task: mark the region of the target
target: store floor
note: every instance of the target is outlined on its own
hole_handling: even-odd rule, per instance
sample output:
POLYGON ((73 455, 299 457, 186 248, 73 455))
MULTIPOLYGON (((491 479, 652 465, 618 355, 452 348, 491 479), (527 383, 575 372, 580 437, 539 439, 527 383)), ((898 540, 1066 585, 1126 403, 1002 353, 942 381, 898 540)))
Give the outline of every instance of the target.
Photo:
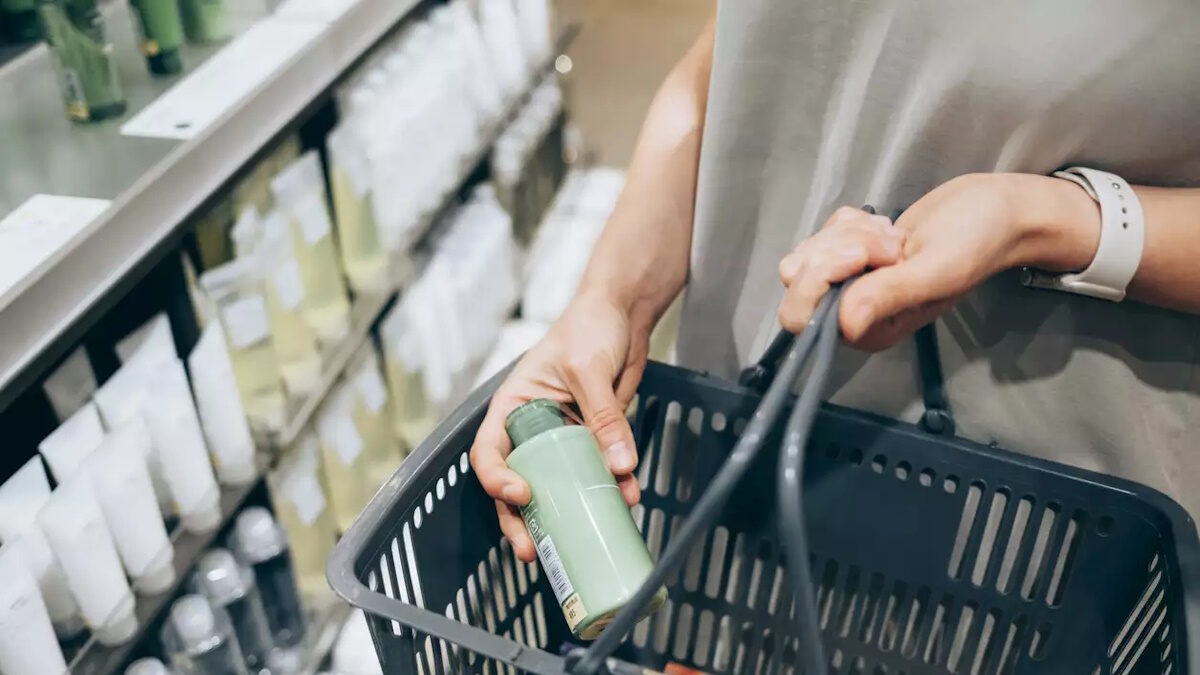
POLYGON ((597 163, 623 166, 628 163, 646 109, 663 78, 695 38, 712 8, 711 0, 553 0, 559 22, 578 22, 583 29, 568 52, 575 64, 568 95, 573 117, 582 130, 587 148, 597 163))

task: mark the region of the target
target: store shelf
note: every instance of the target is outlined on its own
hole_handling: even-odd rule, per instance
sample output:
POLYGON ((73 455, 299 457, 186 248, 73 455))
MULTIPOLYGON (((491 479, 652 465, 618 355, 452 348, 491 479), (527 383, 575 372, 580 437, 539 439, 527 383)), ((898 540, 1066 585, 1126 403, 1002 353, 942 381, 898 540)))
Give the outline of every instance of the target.
POLYGON ((174 549, 174 561, 176 580, 171 589, 163 593, 152 595, 137 595, 135 612, 138 622, 138 631, 132 639, 123 645, 112 647, 101 645, 92 635, 75 654, 68 654, 70 672, 74 675, 111 675, 119 672, 145 637, 148 631, 157 631, 163 620, 170 602, 176 597, 187 582, 193 566, 200 554, 212 547, 224 526, 239 511, 249 495, 261 482, 261 477, 244 486, 222 489, 220 500, 222 519, 222 526, 204 534, 195 534, 187 532, 177 525, 170 535, 174 549))
POLYGON ((329 605, 320 612, 310 628, 311 636, 304 662, 298 675, 315 675, 320 672, 324 663, 331 653, 352 611, 351 606, 340 598, 332 597, 329 605))
MULTIPOLYGON (((320 10, 297 9, 287 20, 322 24, 306 44, 196 136, 184 141, 122 136, 119 126, 178 82, 178 78, 151 78, 144 67, 123 2, 113 4, 108 28, 131 112, 122 119, 93 125, 72 125, 65 117, 47 49, 39 46, 0 68, 0 126, 6 140, 0 159, 0 218, 37 193, 111 199, 109 209, 38 266, 16 286, 0 294, 0 408, 38 375, 38 370, 60 356, 86 328, 84 318, 148 260, 174 242, 184 221, 259 151, 323 95, 342 74, 416 5, 418 0, 325 0, 295 4, 315 6, 320 10)), ((188 46, 184 54, 190 72, 214 55, 219 48, 188 46)))
MULTIPOLYGON (((283 429, 277 434, 268 435, 262 442, 267 447, 278 449, 290 447, 308 425, 313 416, 345 370, 353 355, 369 337, 371 329, 400 291, 415 278, 424 264, 430 241, 436 237, 435 227, 455 204, 459 187, 489 155, 496 142, 524 105, 544 74, 550 72, 556 62, 553 57, 538 69, 528 90, 515 100, 498 118, 496 123, 484 135, 484 142, 463 160, 459 184, 446 195, 441 206, 418 223, 416 230, 421 233, 410 252, 406 252, 393 261, 393 288, 385 295, 363 296, 356 299, 352 309, 351 328, 344 340, 325 354, 325 362, 320 386, 314 393, 293 406, 293 412, 283 429)), ((556 42, 555 54, 562 53, 579 32, 579 25, 571 24, 563 31, 556 42)))

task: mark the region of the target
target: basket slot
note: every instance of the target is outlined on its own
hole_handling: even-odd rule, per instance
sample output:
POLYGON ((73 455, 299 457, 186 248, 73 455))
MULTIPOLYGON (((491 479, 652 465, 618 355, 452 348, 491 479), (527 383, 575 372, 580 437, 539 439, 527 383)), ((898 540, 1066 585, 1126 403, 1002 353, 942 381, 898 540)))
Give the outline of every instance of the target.
POLYGON ((910 600, 909 607, 903 633, 900 644, 900 653, 903 658, 912 660, 916 655, 918 644, 918 634, 921 628, 925 623, 930 613, 929 608, 931 596, 931 590, 927 587, 920 587, 910 600))
POLYGON ((715 644, 714 633, 716 626, 716 618, 713 611, 705 609, 700 612, 692 655, 692 661, 701 668, 706 666, 715 644))
POLYGON ((975 553, 970 580, 973 585, 980 587, 984 586, 989 563, 995 555, 996 550, 1002 528, 1001 522, 1005 515, 1009 501, 1009 491, 1005 488, 999 488, 992 495, 990 505, 987 511, 981 540, 975 553))
POLYGON ((1051 536, 1042 557, 1036 582, 1033 588, 1031 597, 1025 599, 1040 599, 1044 600, 1050 595, 1052 583, 1061 560, 1067 533, 1070 528, 1070 518, 1066 516, 1066 509, 1060 504, 1055 503, 1056 510, 1054 523, 1051 536))
POLYGON ((1020 589, 1021 597, 1026 600, 1031 600, 1035 594, 1035 583, 1041 572, 1049 543, 1060 508, 1056 503, 1050 503, 1041 509, 1041 516, 1037 523, 1036 535, 1029 538, 1028 549, 1022 556, 1023 579, 1020 589))
POLYGON ((1050 584, 1045 597, 1046 604, 1051 607, 1056 607, 1060 606, 1074 566, 1077 553, 1086 530, 1087 516, 1082 510, 1076 509, 1066 524, 1063 538, 1059 547, 1050 584))
POLYGON ((658 455, 652 470, 654 492, 661 496, 665 496, 670 493, 677 453, 679 448, 680 432, 682 417, 682 407, 678 401, 672 401, 667 404, 665 417, 661 428, 660 441, 658 445, 658 455))
POLYGON ((685 424, 681 426, 682 445, 680 449, 685 453, 682 461, 677 461, 676 497, 681 504, 688 504, 692 499, 698 471, 698 461, 704 437, 711 435, 705 424, 705 412, 702 408, 694 407, 689 412, 685 424))
POLYGON ((967 559, 971 551, 978 547, 982 536, 983 524, 981 514, 981 506, 986 487, 982 482, 976 481, 969 485, 962 509, 961 517, 949 560, 948 574, 951 579, 960 579, 967 564, 967 559))
POLYGON ((1006 519, 1005 527, 1008 534, 1003 556, 998 558, 999 562, 998 570, 994 573, 996 580, 995 589, 1002 594, 1006 594, 1010 591, 1016 565, 1018 552, 1021 544, 1026 536, 1034 503, 1033 497, 1027 495, 1016 501, 1015 508, 1011 509, 1012 513, 1011 521, 1006 519))

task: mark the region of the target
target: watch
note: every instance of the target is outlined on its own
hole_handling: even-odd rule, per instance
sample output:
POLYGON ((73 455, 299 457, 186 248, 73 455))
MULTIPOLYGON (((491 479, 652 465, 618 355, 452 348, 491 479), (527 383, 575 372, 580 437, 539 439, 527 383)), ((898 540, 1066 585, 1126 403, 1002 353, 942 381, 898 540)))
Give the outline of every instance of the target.
POLYGON ((1053 176, 1073 182, 1082 188, 1099 204, 1101 212, 1101 230, 1099 244, 1092 262, 1080 272, 1057 275, 1026 268, 1022 275, 1022 283, 1028 286, 1074 293, 1117 302, 1123 299, 1128 285, 1138 269, 1144 248, 1144 214, 1138 197, 1126 181, 1115 174, 1084 167, 1073 167, 1053 173, 1053 176))

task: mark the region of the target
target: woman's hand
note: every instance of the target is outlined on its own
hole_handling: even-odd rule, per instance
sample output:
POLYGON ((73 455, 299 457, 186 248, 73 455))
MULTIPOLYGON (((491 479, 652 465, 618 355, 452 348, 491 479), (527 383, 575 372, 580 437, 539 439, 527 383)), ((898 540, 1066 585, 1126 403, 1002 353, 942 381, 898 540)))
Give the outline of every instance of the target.
POLYGON ((512 447, 505 429, 505 419, 512 410, 531 399, 542 398, 577 403, 589 428, 594 433, 625 500, 631 507, 640 500, 640 489, 632 473, 638 463, 634 440, 625 413, 644 372, 648 349, 649 327, 636 324, 618 304, 603 294, 585 291, 577 296, 544 338, 523 357, 494 395, 470 453, 471 462, 484 489, 496 500, 501 528, 521 560, 534 561, 536 549, 517 508, 530 502, 530 490, 526 482, 505 464, 512 447))
POLYGON ((889 219, 847 207, 838 210, 818 233, 806 240, 780 262, 779 273, 787 291, 779 309, 780 323, 791 332, 802 330, 829 286, 873 267, 844 291, 838 319, 844 338, 854 346, 871 351, 887 348, 931 321, 966 292, 998 272, 1023 264, 1053 271, 1080 270, 1088 265, 1099 242, 1099 210, 1083 190, 1066 180, 1019 174, 971 174, 950 180, 921 198, 892 224, 889 219))

